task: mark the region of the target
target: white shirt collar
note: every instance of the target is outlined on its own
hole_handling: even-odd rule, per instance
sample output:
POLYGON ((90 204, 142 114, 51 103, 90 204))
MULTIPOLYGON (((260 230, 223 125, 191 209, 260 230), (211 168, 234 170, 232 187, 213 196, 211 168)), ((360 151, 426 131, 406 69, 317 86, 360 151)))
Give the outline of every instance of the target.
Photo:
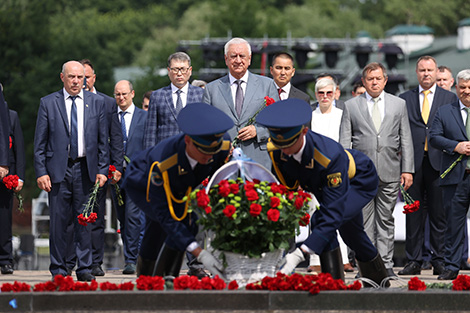
MULTIPOLYGON (((436 90, 436 88, 437 84, 434 84, 431 88, 427 89, 431 91, 431 94, 435 94, 436 90)), ((420 84, 419 86, 419 93, 421 94, 424 90, 421 86, 420 84)))
MULTIPOLYGON (((68 99, 71 95, 67 92, 65 88, 63 88, 64 98, 64 99, 68 99)), ((77 95, 79 98, 84 99, 83 90, 83 88, 78 95, 77 93, 77 95)))
POLYGON ((177 91, 181 89, 181 91, 185 94, 189 93, 188 92, 189 86, 189 84, 187 83, 181 88, 176 87, 172 82, 171 85, 172 93, 176 93, 177 91))
MULTIPOLYGON (((230 85, 232 85, 237 79, 230 74, 232 73, 229 73, 229 77, 230 85)), ((246 71, 246 73, 244 75, 240 80, 246 83, 247 83, 248 79, 248 71, 246 71)))
MULTIPOLYGON (((131 115, 133 114, 135 110, 135 106, 133 102, 127 109, 125 112, 128 112, 126 113, 131 115)), ((121 111, 122 113, 122 109, 118 106, 117 105, 118 110, 118 114, 120 114, 121 111)))
POLYGON ((190 165, 192 169, 194 169, 198 162, 194 159, 190 157, 188 153, 185 151, 186 156, 190 165))
POLYGON ((304 151, 306 144, 306 139, 304 135, 303 139, 303 143, 301 149, 296 153, 291 156, 298 162, 301 163, 302 157, 302 155, 304 151))

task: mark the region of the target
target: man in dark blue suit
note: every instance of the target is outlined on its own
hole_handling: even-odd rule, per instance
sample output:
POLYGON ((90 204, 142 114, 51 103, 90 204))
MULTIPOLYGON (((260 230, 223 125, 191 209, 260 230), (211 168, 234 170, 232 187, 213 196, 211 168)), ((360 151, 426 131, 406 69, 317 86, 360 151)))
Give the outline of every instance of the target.
POLYGON ((84 205, 94 184, 98 183, 101 188, 107 180, 109 159, 108 154, 108 139, 106 114, 103 98, 82 89, 85 75, 83 65, 76 61, 69 61, 64 64, 60 76, 65 88, 41 99, 37 120, 34 145, 34 161, 38 187, 48 193, 50 213, 50 254, 51 258, 50 271, 53 276, 60 274, 64 276, 68 274, 66 261, 68 240, 68 226, 73 220, 74 228, 74 240, 77 258, 77 279, 81 281, 90 281, 95 278, 91 273, 92 260, 91 241, 91 225, 83 226, 78 223, 77 216, 82 213, 84 205))
POLYGON ((445 232, 445 271, 438 276, 438 280, 452 280, 458 277, 464 245, 467 210, 470 204, 470 88, 470 68, 458 73, 456 89, 459 101, 443 106, 437 111, 431 128, 429 144, 443 153, 440 170, 441 174, 439 182, 443 192, 443 201, 447 218, 447 228, 445 232), (449 171, 447 170, 455 163, 455 167, 449 171))
MULTIPOLYGON (((121 130, 123 132, 125 161, 124 162, 124 170, 127 168, 128 160, 132 160, 138 153, 144 150, 143 145, 144 129, 147 116, 147 112, 135 106, 133 102, 135 92, 131 83, 126 80, 121 80, 115 84, 114 94, 118 107, 118 113, 122 127, 121 130)), ((121 188, 121 194, 124 205, 119 205, 115 189, 112 188, 113 197, 115 201, 118 220, 120 221, 120 232, 123 243, 124 249, 125 266, 123 270, 123 274, 134 274, 136 271, 136 264, 139 251, 140 243, 145 223, 145 215, 127 194, 125 189, 121 188)), ((117 184, 121 185, 121 181, 117 184)))
POLYGON ((9 175, 16 175, 19 177, 18 186, 12 190, 7 189, 4 184, 0 184, 0 266, 2 274, 13 274, 12 237, 12 220, 13 198, 14 192, 20 192, 23 186, 25 177, 25 154, 23 134, 17 112, 9 109, 10 124, 11 128, 10 132, 9 161, 9 175))
MULTIPOLYGON (((116 103, 115 99, 101 92, 97 91, 95 87, 96 75, 91 60, 84 59, 79 62, 85 67, 85 72, 86 84, 85 89, 104 98, 109 138, 109 152, 110 164, 115 166, 116 170, 113 174, 113 178, 109 181, 113 184, 117 183, 121 178, 123 167, 123 141, 121 129, 116 110, 116 103)), ((104 276, 105 273, 101 266, 103 262, 104 253, 105 221, 104 217, 106 212, 106 199, 108 183, 99 192, 97 203, 98 205, 96 209, 98 216, 96 222, 92 224, 92 254, 93 256, 92 271, 93 276, 104 276)))
POLYGON ((7 104, 4 99, 2 90, 0 93, 0 180, 8 174, 9 158, 9 140, 10 128, 9 113, 7 104))
MULTIPOLYGON (((194 103, 182 109, 178 117, 178 124, 184 133, 167 139, 137 155, 126 170, 124 181, 124 187, 131 198, 145 213, 148 220, 152 220, 168 234, 150 274, 171 278, 178 277, 185 251, 192 254, 200 262, 213 274, 221 275, 222 265, 207 251, 202 249, 197 242, 195 236, 198 230, 196 221, 198 216, 193 212, 188 212, 189 195, 192 189, 197 186, 207 177, 215 172, 220 166, 224 164, 230 149, 230 137, 225 132, 233 126, 232 120, 219 109, 204 103, 194 103)), ((155 249, 154 241, 147 241, 143 240, 141 250, 141 255, 147 251, 155 249)), ((146 228, 145 236, 149 235, 146 228)))
POLYGON ((154 146, 164 139, 180 133, 182 133, 176 121, 177 116, 180 110, 188 104, 201 101, 204 91, 202 88, 193 86, 188 82, 192 74, 191 59, 185 52, 177 52, 169 56, 167 70, 171 83, 170 85, 159 89, 152 92, 149 103, 148 117, 145 128, 144 147, 149 148, 154 146))
POLYGON ((442 193, 439 187, 439 171, 441 164, 441 151, 428 144, 430 127, 436 113, 441 106, 457 101, 456 95, 436 85, 437 69, 436 60, 430 56, 424 56, 419 58, 416 64, 416 70, 419 86, 400 95, 406 102, 413 142, 415 173, 413 177, 413 184, 409 189, 409 193, 414 200, 420 201, 421 205, 420 210, 406 215, 406 237, 405 250, 408 262, 402 270, 397 273, 401 275, 415 275, 420 274, 423 261, 422 255, 426 217, 429 216, 430 234, 430 244, 432 252, 431 262, 434 275, 440 275, 444 269, 444 235, 446 228, 446 214, 442 200, 442 193))
POLYGON ((368 278, 379 284, 388 276, 381 257, 364 230, 362 214, 362 208, 377 194, 378 178, 373 162, 364 154, 356 150, 346 150, 338 143, 326 137, 310 131, 305 125, 310 119, 311 109, 308 103, 299 99, 287 99, 275 103, 262 110, 257 118, 257 123, 266 126, 270 135, 268 150, 273 164, 273 171, 284 186, 293 191, 300 187, 316 196, 320 204, 320 208, 311 219, 312 232, 301 246, 286 256, 286 263, 281 272, 289 275, 300 262, 309 259, 312 252, 320 255, 322 272, 329 273, 336 279, 344 279, 343 264, 335 230, 338 230, 344 241, 355 253, 362 277, 368 278))

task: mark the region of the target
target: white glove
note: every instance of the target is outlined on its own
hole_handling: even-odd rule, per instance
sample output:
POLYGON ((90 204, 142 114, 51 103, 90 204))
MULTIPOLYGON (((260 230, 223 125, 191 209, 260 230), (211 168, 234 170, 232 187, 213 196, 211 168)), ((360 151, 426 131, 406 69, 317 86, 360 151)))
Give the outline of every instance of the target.
POLYGON ((298 264, 305 260, 304 254, 301 250, 300 248, 296 248, 293 252, 286 255, 285 258, 285 263, 282 269, 281 268, 281 273, 287 275, 291 274, 298 264))
POLYGON ((197 262, 198 261, 204 265, 206 269, 210 271, 214 276, 217 275, 221 278, 224 279, 223 270, 224 269, 222 265, 211 253, 206 250, 202 250, 197 258, 197 262))

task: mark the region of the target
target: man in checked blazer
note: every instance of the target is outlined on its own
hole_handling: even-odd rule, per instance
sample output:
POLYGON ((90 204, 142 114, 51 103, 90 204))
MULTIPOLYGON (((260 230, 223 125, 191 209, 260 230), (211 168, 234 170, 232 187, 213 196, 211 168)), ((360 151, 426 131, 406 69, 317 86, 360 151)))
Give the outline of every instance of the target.
POLYGON ((359 150, 368 156, 375 164, 379 178, 378 191, 376 197, 363 208, 364 226, 369 237, 379 252, 384 262, 389 276, 395 276, 393 269, 394 233, 394 222, 393 213, 401 183, 406 190, 413 184, 414 162, 413 145, 405 101, 383 91, 387 81, 386 69, 382 64, 373 62, 367 65, 362 71, 362 80, 367 92, 362 95, 346 101, 340 129, 340 142, 344 148, 351 148, 359 150))
POLYGON ((152 92, 149 103, 148 117, 145 125, 144 148, 149 148, 154 146, 164 139, 180 133, 182 133, 176 122, 176 118, 180 110, 188 104, 202 101, 203 89, 199 87, 192 86, 188 81, 192 74, 191 59, 185 52, 177 52, 169 56, 167 69, 171 84, 152 92), (179 107, 178 96, 180 99, 181 107, 179 107))

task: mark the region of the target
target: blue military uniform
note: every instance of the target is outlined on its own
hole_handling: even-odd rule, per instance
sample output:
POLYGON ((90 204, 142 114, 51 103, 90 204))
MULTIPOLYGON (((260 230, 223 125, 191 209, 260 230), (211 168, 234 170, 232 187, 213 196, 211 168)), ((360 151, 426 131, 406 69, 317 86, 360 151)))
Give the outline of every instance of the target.
POLYGON ((362 208, 377 194, 378 178, 373 162, 366 156, 357 150, 344 150, 340 144, 326 137, 313 132, 309 130, 305 132, 304 125, 308 122, 311 113, 309 105, 304 101, 296 99, 287 99, 273 104, 262 111, 257 118, 258 123, 267 127, 270 133, 271 141, 268 147, 269 153, 273 162, 273 170, 281 182, 291 189, 301 188, 314 194, 320 204, 320 210, 313 215, 311 222, 312 234, 304 241, 304 245, 310 250, 320 255, 323 272, 330 272, 336 278, 345 278, 336 234, 337 229, 346 244, 355 251, 362 275, 379 283, 387 276, 380 257, 364 230, 362 214, 362 208), (302 156, 299 162, 291 156, 285 154, 282 149, 286 149, 294 145, 303 133, 305 133, 302 156), (378 276, 370 272, 370 266, 372 261, 380 265, 383 270, 378 276))
POLYGON ((130 197, 144 212, 151 223, 152 227, 147 227, 141 247, 140 256, 144 258, 151 267, 159 250, 156 246, 159 242, 163 242, 161 236, 167 236, 157 261, 155 275, 168 275, 177 276, 181 266, 182 256, 188 245, 196 241, 195 236, 197 232, 196 214, 187 212, 187 203, 184 198, 207 177, 216 171, 226 161, 230 148, 230 137, 225 132, 233 126, 232 120, 222 112, 214 107, 201 103, 193 103, 185 107, 178 116, 178 124, 184 133, 165 139, 155 146, 144 151, 134 158, 127 169, 123 185, 130 197), (203 153, 212 155, 212 159, 206 164, 197 164, 193 169, 190 163, 186 149, 185 135, 189 136, 197 148, 203 153), (161 269, 159 263, 163 250, 170 251, 171 257, 167 258, 166 263, 179 263, 171 269, 161 269))

